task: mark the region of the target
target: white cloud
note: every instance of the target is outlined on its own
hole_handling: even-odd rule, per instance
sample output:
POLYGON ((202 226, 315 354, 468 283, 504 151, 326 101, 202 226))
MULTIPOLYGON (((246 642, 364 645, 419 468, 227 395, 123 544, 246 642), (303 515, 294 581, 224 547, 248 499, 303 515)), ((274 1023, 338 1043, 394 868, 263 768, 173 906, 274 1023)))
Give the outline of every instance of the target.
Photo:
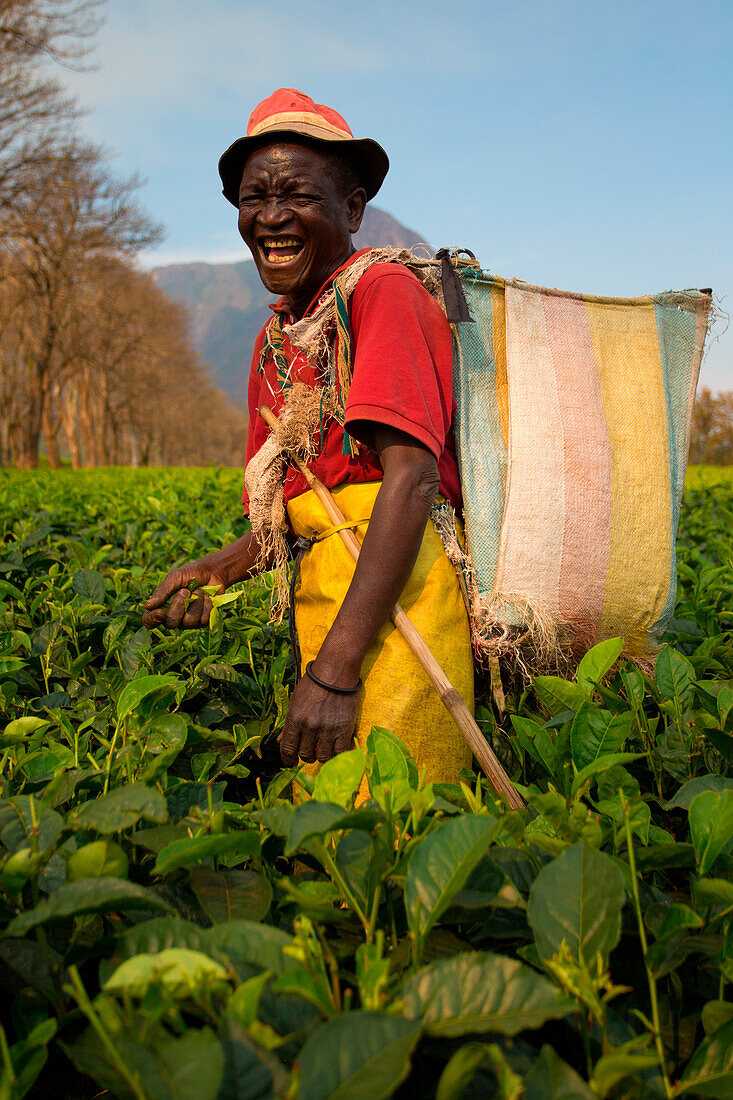
POLYGON ((330 10, 325 19, 294 0, 282 0, 277 9, 264 4, 202 3, 198 0, 110 0, 96 55, 98 71, 68 75, 67 82, 75 93, 96 107, 110 109, 123 102, 126 112, 136 106, 140 111, 158 113, 169 108, 206 109, 218 98, 221 106, 242 95, 248 103, 261 89, 301 81, 312 83, 314 71, 329 79, 338 73, 372 73, 391 66, 392 53, 385 51, 381 33, 368 36, 351 34, 335 3, 316 5, 330 10))
POLYGON ((239 263, 245 261, 251 262, 251 257, 247 251, 240 248, 236 250, 190 248, 164 249, 153 251, 146 251, 139 253, 137 259, 141 267, 145 270, 149 270, 153 268, 177 264, 202 263, 212 264, 239 263))

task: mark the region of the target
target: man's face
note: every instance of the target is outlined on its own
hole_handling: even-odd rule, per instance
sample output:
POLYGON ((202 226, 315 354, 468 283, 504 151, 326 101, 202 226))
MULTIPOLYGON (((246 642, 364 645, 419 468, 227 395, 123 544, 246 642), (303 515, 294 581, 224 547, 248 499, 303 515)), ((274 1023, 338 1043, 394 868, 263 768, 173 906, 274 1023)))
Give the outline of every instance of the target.
POLYGON ((239 197, 239 232, 251 251, 262 281, 270 292, 286 296, 296 315, 301 316, 328 276, 347 260, 352 250, 351 236, 361 224, 366 196, 361 188, 349 196, 344 195, 330 172, 328 159, 317 151, 304 145, 279 143, 265 146, 253 152, 245 162, 239 197))

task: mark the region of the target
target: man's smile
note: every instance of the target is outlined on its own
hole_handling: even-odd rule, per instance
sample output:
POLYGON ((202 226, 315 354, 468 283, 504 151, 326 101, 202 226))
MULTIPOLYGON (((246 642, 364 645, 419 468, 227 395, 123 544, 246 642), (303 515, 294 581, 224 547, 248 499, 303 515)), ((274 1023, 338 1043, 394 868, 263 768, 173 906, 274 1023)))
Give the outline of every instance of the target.
POLYGON ((304 245, 302 241, 294 237, 266 237, 260 241, 260 247, 267 262, 273 264, 284 264, 294 259, 302 252, 304 245))

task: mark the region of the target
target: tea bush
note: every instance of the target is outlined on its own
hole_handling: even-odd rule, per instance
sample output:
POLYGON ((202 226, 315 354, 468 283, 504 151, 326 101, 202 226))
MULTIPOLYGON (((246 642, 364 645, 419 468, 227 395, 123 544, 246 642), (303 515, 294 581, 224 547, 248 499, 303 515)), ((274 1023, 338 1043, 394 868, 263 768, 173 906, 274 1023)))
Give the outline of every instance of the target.
POLYGON ((478 719, 527 800, 527 810, 508 811, 496 803, 483 777, 466 772, 460 785, 423 784, 403 745, 386 730, 373 729, 365 748, 341 754, 312 779, 277 766, 274 739, 286 709, 291 660, 284 630, 268 624, 268 580, 225 594, 209 630, 150 634, 141 627, 141 602, 167 569, 237 537, 238 474, 230 470, 0 473, 1 756, 0 845, 1 1097, 91 1097, 104 1090, 124 1100, 235 1100, 419 1097, 551 1098, 733 1097, 733 794, 732 479, 694 471, 681 516, 677 613, 652 677, 618 658, 620 643, 610 639, 588 653, 573 681, 545 675, 508 699, 510 716, 500 722, 487 706, 478 719), (354 805, 365 773, 372 798, 354 805), (293 781, 313 797, 292 801, 293 781))

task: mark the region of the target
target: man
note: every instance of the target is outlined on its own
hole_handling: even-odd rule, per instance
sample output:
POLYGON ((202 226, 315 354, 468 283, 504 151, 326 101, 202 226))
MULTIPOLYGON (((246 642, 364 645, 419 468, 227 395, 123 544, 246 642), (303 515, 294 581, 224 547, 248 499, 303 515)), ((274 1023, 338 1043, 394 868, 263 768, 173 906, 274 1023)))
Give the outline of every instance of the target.
MULTIPOLYGON (((460 507, 460 492, 451 425, 453 407, 451 331, 439 307, 405 266, 380 263, 367 267, 350 296, 348 322, 353 373, 342 417, 326 417, 320 428, 317 454, 308 465, 336 495, 340 507, 364 540, 356 567, 297 468, 288 469, 283 493, 293 533, 314 541, 303 559, 295 612, 304 674, 294 690, 280 741, 283 764, 322 762, 364 740, 373 724, 389 728, 402 738, 430 780, 452 780, 471 759, 464 742, 417 661, 388 620, 394 604, 400 601, 470 706, 473 699, 473 667, 468 625, 456 578, 428 515, 438 491, 460 507)), ((218 165, 226 198, 239 209, 239 232, 249 247, 264 285, 279 298, 255 345, 249 384, 248 464, 270 435, 256 410, 267 403, 279 416, 294 382, 316 389, 326 384, 324 363, 308 361, 288 339, 287 326, 311 314, 334 280, 361 257, 350 240, 361 224, 366 202, 376 194, 388 169, 388 158, 376 141, 355 139, 341 115, 292 89, 280 89, 256 107, 245 134, 226 151, 218 165)), ((206 597, 191 599, 190 585, 217 585, 221 590, 265 567, 258 538, 251 531, 231 545, 170 573, 145 604, 144 625, 188 628, 207 624, 211 604, 206 597)))

